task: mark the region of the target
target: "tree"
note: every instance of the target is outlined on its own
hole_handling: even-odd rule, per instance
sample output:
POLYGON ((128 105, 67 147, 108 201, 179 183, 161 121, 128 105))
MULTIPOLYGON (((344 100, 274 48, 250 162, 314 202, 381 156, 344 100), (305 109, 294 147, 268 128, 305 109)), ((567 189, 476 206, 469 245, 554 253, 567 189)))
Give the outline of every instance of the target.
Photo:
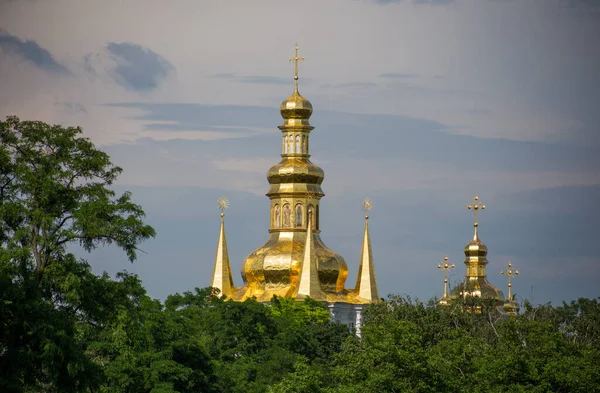
POLYGON ((133 203, 129 192, 117 197, 111 186, 122 169, 112 164, 107 154, 97 149, 91 141, 83 136, 81 128, 50 125, 36 121, 21 121, 15 117, 8 117, 0 126, 0 391, 14 391, 73 392, 97 388, 103 379, 101 365, 87 355, 88 340, 98 333, 124 307, 129 307, 132 298, 143 289, 135 276, 121 274, 116 282, 105 274, 99 277, 93 274, 88 264, 67 251, 67 245, 77 242, 89 251, 102 244, 115 244, 126 252, 131 261, 136 259, 139 243, 155 235, 154 228, 143 223, 144 213, 140 206, 133 203))
POLYGON ((37 121, 21 121, 15 117, 9 117, 0 124, 0 244, 10 252, 17 248, 29 249, 34 260, 38 275, 52 263, 61 261, 65 255, 67 245, 75 241, 89 251, 101 244, 115 244, 124 250, 131 261, 135 260, 139 243, 155 235, 154 229, 142 221, 144 214, 142 208, 131 201, 131 193, 125 193, 116 199, 115 192, 109 188, 123 169, 112 164, 107 154, 97 149, 89 139, 82 136, 82 128, 53 126, 37 121))

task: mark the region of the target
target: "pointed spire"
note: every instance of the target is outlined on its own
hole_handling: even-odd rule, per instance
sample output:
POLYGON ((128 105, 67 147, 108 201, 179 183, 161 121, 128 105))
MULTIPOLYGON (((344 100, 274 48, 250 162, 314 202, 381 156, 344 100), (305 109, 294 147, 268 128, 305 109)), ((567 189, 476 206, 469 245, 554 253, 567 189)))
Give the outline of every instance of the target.
POLYGON ((326 295, 321 289, 316 262, 316 257, 312 227, 312 210, 309 210, 308 214, 306 240, 303 259, 298 282, 296 299, 301 299, 309 297, 315 300, 326 300, 326 295))
POLYGON ((218 201, 221 212, 221 218, 220 231, 216 253, 213 273, 210 286, 219 289, 221 293, 220 296, 224 295, 228 297, 232 296, 234 288, 229 258, 224 227, 224 211, 228 208, 229 203, 226 197, 220 197, 218 201))
MULTIPOLYGON (((373 302, 379 301, 379 297, 377 285, 371 245, 368 224, 369 215, 365 215, 365 225, 364 234, 359 267, 357 281, 355 289, 356 294, 362 298, 367 299, 373 302)), ((367 213, 371 210, 372 204, 368 198, 363 201, 363 210, 367 213)))

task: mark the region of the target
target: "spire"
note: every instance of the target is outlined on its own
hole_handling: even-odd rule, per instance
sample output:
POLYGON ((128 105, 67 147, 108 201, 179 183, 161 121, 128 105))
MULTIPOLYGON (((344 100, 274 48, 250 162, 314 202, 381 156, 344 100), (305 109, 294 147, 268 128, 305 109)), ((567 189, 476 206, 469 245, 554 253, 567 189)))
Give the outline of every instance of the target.
POLYGON ((326 296, 321 287, 316 262, 316 257, 312 227, 312 210, 309 210, 308 215, 306 240, 303 259, 300 271, 297 289, 297 299, 309 297, 315 300, 326 300, 326 296))
POLYGON ((224 295, 228 297, 232 296, 234 288, 227 247, 224 226, 224 211, 228 208, 229 203, 226 197, 220 197, 218 200, 219 208, 221 211, 221 218, 220 231, 215 260, 213 273, 210 286, 220 290, 220 296, 224 295))
MULTIPOLYGON (((377 285, 371 245, 368 224, 369 215, 365 215, 365 225, 364 234, 359 267, 357 281, 355 289, 356 294, 360 297, 375 302, 379 301, 379 297, 377 285)), ((363 210, 367 213, 372 209, 372 203, 368 198, 363 201, 363 210)))

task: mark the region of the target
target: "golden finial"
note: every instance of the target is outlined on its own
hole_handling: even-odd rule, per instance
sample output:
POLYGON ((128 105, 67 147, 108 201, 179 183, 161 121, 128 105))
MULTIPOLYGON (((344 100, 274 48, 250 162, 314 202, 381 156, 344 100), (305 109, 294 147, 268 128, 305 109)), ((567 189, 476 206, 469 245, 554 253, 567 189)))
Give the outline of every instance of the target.
POLYGON ((221 217, 224 217, 224 213, 227 209, 229 206, 229 201, 226 196, 222 196, 217 199, 218 204, 218 208, 221 212, 221 217))
POLYGON ((365 198, 362 203, 362 209, 365 213, 365 219, 368 219, 368 213, 372 208, 372 202, 369 198, 365 198))
POLYGON ((487 207, 479 201, 479 197, 475 195, 473 205, 469 205, 468 204, 467 209, 471 210, 472 209, 474 213, 474 226, 478 226, 478 222, 477 218, 479 209, 483 210, 487 207))
POLYGON ((455 265, 448 262, 448 258, 446 255, 443 259, 444 263, 437 264, 437 268, 443 270, 444 274, 444 290, 442 299, 445 303, 445 300, 448 296, 448 271, 455 268, 455 265))
POLYGON ((288 61, 292 62, 293 60, 294 64, 294 73, 295 87, 295 91, 298 91, 298 79, 299 61, 301 61, 306 60, 304 56, 300 57, 299 54, 299 48, 298 43, 296 43, 295 48, 295 56, 288 59, 288 61))
POLYGON ((507 279, 508 291, 508 298, 507 296, 508 301, 512 303, 513 301, 511 293, 512 284, 511 281, 513 277, 519 274, 519 270, 513 270, 512 263, 510 260, 507 265, 507 266, 506 270, 500 272, 501 275, 506 275, 507 279))

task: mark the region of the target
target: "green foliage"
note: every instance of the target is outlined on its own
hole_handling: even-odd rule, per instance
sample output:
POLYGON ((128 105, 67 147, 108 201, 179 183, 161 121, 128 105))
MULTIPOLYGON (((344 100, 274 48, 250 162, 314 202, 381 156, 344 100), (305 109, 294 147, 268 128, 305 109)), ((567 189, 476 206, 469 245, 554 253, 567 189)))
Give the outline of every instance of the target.
POLYGON ((361 339, 348 339, 344 344, 342 351, 335 356, 336 381, 329 384, 335 392, 559 392, 600 392, 600 378, 595 370, 600 354, 597 344, 597 319, 600 306, 596 300, 583 299, 557 307, 546 305, 535 308, 528 304, 524 313, 516 317, 502 317, 484 302, 476 304, 460 301, 445 307, 432 302, 426 304, 392 296, 389 301, 371 306, 367 311, 361 339), (477 313, 465 312, 465 308, 471 310, 478 309, 477 313))

